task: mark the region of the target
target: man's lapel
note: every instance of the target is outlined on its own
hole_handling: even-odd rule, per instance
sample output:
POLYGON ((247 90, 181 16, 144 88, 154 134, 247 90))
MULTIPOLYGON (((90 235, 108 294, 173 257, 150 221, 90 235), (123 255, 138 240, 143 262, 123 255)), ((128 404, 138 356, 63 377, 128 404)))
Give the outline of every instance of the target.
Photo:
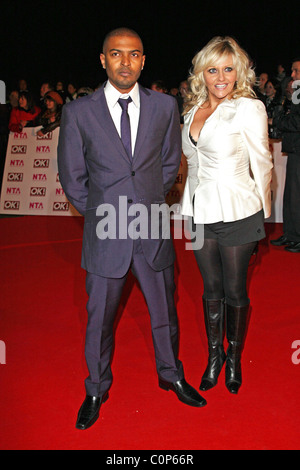
POLYGON ((154 110, 153 102, 150 98, 150 93, 143 87, 139 84, 140 96, 140 113, 139 122, 134 154, 133 159, 137 159, 143 146, 144 141, 149 131, 149 126, 153 117, 152 115, 154 110))
POLYGON ((93 106, 90 107, 92 111, 98 124, 102 127, 109 137, 112 144, 116 146, 118 150, 126 160, 128 162, 130 161, 130 157, 127 154, 113 121, 108 108, 104 92, 104 86, 103 86, 93 94, 92 98, 93 106))
MULTIPOLYGON (((91 108, 97 122, 102 127, 109 137, 113 145, 115 145, 124 158, 129 162, 132 163, 132 159, 128 156, 117 131, 108 108, 104 92, 104 85, 92 95, 92 102, 95 104, 91 108)), ((140 96, 140 113, 138 129, 133 159, 138 158, 146 136, 149 131, 149 126, 153 117, 154 107, 148 91, 139 84, 140 96)))

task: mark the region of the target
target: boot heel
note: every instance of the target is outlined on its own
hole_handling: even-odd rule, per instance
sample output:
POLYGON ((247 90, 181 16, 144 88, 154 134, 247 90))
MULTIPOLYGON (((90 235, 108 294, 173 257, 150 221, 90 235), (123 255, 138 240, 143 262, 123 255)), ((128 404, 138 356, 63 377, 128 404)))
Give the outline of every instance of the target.
POLYGON ((164 390, 167 391, 171 390, 170 389, 170 388, 169 384, 168 384, 164 382, 160 379, 159 382, 159 387, 164 390))

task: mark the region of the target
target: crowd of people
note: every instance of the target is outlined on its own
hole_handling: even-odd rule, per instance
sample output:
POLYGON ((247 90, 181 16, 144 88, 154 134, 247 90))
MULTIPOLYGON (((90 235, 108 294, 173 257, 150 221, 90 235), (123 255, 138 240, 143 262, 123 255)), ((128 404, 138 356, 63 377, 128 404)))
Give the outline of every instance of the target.
POLYGON ((269 137, 273 139, 279 139, 283 136, 280 131, 273 123, 273 118, 276 117, 283 107, 286 114, 290 110, 292 99, 293 89, 292 87, 293 79, 290 74, 287 74, 283 66, 279 63, 277 71, 277 75, 272 76, 266 72, 261 73, 258 78, 258 84, 255 90, 257 97, 265 104, 269 120, 269 137))
POLYGON ((64 89, 63 83, 59 80, 54 87, 50 82, 42 83, 38 99, 33 92, 27 88, 27 81, 22 78, 19 82, 19 87, 10 92, 6 106, 6 110, 7 130, 11 132, 22 132, 24 127, 33 127, 42 126, 40 133, 44 134, 53 130, 60 125, 61 114, 63 105, 80 97, 94 92, 94 88, 84 87, 77 89, 73 83, 69 83, 67 89, 67 93, 64 89))
POLYGON ((74 82, 69 82, 66 91, 62 81, 57 81, 56 86, 49 82, 44 82, 41 84, 38 97, 35 91, 29 88, 26 79, 18 79, 18 86, 9 90, 6 104, 0 104, 0 186, 1 188, 5 161, 9 132, 22 133, 24 128, 33 127, 40 127, 37 133, 40 137, 60 126, 63 105, 81 97, 92 93, 96 90, 90 87, 82 87, 78 88, 74 82))
MULTIPOLYGON (((79 86, 74 82, 70 81, 65 89, 63 82, 59 80, 55 85, 49 82, 45 82, 41 84, 38 97, 28 86, 26 79, 18 79, 18 86, 9 91, 6 105, 1 105, 0 125, 1 135, 1 176, 3 171, 8 137, 9 132, 22 132, 23 128, 41 126, 40 135, 53 130, 60 125, 61 112, 64 104, 92 93, 103 84, 101 83, 95 88, 88 86, 79 86)), ((257 97, 263 101, 267 110, 268 116, 271 120, 276 114, 277 105, 283 105, 288 110, 292 97, 292 79, 281 64, 278 64, 278 74, 273 78, 268 72, 263 72, 258 76, 255 90, 257 97)), ((184 97, 188 87, 188 81, 184 80, 177 86, 168 87, 163 80, 156 80, 151 83, 150 88, 155 91, 173 96, 177 101, 179 108, 182 125, 183 123, 183 109, 184 97)), ((269 138, 281 138, 280 131, 269 124, 269 138)))
MULTIPOLYGON (((10 90, 6 105, 1 105, 1 127, 2 149, 3 151, 6 138, 9 132, 22 132, 24 127, 31 127, 42 126, 39 134, 45 134, 59 126, 62 109, 64 104, 92 93, 103 84, 101 83, 95 88, 88 86, 78 87, 75 82, 68 82, 66 90, 62 81, 57 81, 55 85, 49 82, 42 83, 40 87, 38 98, 33 91, 28 88, 26 79, 18 79, 18 86, 14 89, 10 90)), ((291 76, 287 74, 283 66, 279 63, 278 68, 278 73, 273 78, 269 73, 265 72, 261 73, 257 78, 257 85, 255 88, 255 92, 258 98, 265 104, 269 118, 272 119, 276 113, 276 106, 283 105, 287 110, 290 106, 293 91, 291 86, 293 82, 291 76)), ((185 94, 188 88, 188 81, 184 80, 177 86, 168 88, 165 82, 159 79, 152 82, 150 88, 155 91, 173 96, 177 100, 179 108, 182 124, 183 122, 183 106, 185 94)), ((280 132, 270 124, 269 127, 269 134, 270 138, 281 138, 280 132)), ((1 158, 3 161, 3 154, 1 151, 1 158)))

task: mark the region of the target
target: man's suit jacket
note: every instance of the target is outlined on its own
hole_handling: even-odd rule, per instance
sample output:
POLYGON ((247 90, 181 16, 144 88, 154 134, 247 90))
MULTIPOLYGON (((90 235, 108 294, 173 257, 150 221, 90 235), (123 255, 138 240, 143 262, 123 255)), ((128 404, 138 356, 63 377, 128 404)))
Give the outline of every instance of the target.
MULTIPOLYGON (((117 239, 108 238, 100 240, 96 232, 98 223, 102 219, 95 213, 100 205, 109 204, 114 207, 117 221, 121 218, 126 224, 126 230, 133 217, 126 219, 126 213, 133 204, 142 204, 149 209, 149 218, 151 204, 163 204, 167 193, 171 188, 175 180, 181 160, 181 135, 179 111, 176 100, 172 97, 140 87, 140 117, 137 138, 133 157, 128 156, 113 122, 107 104, 103 87, 91 95, 74 101, 64 106, 62 116, 58 149, 58 164, 60 181, 67 197, 77 210, 85 216, 82 257, 82 267, 89 272, 105 277, 121 278, 127 273, 132 258, 133 240, 128 236, 124 236, 124 227, 117 227, 117 239), (119 208, 119 199, 121 195, 123 207, 119 208), (119 228, 123 234, 119 236, 119 228)), ((163 239, 160 235, 159 239, 141 239, 144 256, 151 267, 157 271, 163 270, 174 262, 175 257, 172 239, 163 239)))
MULTIPOLYGON (((289 113, 285 114, 283 107, 278 107, 276 116, 274 116, 273 121, 273 125, 279 129, 283 133, 282 144, 282 151, 288 153, 296 154, 300 155, 300 103, 292 102, 289 113)), ((295 92, 296 99, 299 100, 300 96, 300 87, 295 92)))

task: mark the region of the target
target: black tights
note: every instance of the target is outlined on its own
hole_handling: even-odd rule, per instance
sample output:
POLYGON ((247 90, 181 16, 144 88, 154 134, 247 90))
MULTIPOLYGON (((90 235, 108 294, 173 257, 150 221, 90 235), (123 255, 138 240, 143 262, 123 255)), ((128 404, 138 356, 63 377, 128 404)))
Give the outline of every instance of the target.
POLYGON ((239 246, 228 247, 222 246, 214 239, 206 239, 202 249, 194 251, 195 257, 203 279, 204 285, 204 292, 203 297, 208 300, 217 300, 225 298, 226 303, 232 306, 246 306, 249 302, 247 291, 247 276, 249 263, 252 254, 258 242, 253 242, 239 246))

